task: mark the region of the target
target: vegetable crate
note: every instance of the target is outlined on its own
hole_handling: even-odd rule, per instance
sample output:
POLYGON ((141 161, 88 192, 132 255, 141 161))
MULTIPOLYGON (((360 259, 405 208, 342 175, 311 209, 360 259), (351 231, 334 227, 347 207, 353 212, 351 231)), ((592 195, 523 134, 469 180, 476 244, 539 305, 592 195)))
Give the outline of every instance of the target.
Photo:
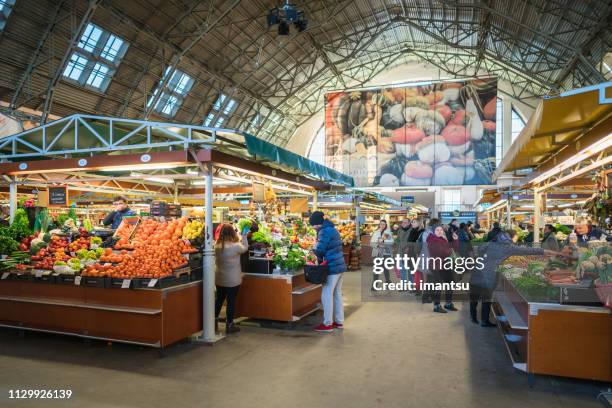
POLYGON ((105 288, 109 288, 110 278, 103 277, 83 276, 82 275, 81 284, 83 286, 92 287, 105 288))
POLYGON ((190 278, 189 274, 183 274, 177 277, 175 276, 164 277, 166 278, 157 279, 154 285, 149 286, 152 279, 146 278, 140 279, 142 278, 132 279, 132 287, 135 289, 149 289, 154 288, 158 289, 165 288, 178 285, 189 282, 190 278))

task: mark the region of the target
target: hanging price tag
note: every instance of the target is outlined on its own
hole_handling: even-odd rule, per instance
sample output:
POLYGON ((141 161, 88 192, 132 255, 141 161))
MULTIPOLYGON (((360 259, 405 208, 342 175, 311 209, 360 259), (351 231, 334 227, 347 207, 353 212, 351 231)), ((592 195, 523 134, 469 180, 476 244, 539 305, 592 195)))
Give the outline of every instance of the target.
POLYGON ((79 275, 80 276, 76 276, 74 282, 75 285, 80 286, 81 282, 81 278, 83 278, 79 275))
POLYGON ((121 286, 122 289, 129 288, 130 288, 131 280, 129 279, 124 279, 121 286))
POLYGON ((9 272, 6 272, 2 274, 1 279, 2 280, 3 280, 7 279, 10 274, 9 272))
POLYGON ((147 286, 150 288, 155 287, 156 283, 157 285, 158 279, 151 279, 148 284, 147 286))
POLYGON ((43 274, 43 271, 42 270, 39 270, 35 271, 35 277, 37 278, 41 278, 43 274))

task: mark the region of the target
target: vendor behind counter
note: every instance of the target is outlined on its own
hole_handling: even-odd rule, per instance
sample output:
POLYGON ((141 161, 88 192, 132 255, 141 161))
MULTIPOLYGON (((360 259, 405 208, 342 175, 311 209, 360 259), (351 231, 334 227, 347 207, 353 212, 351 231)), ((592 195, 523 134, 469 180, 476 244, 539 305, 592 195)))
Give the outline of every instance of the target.
POLYGON ((103 221, 103 225, 109 226, 113 229, 117 229, 121 223, 123 217, 136 216, 135 212, 128 207, 126 198, 122 196, 117 196, 113 203, 115 210, 111 212, 105 217, 103 221))

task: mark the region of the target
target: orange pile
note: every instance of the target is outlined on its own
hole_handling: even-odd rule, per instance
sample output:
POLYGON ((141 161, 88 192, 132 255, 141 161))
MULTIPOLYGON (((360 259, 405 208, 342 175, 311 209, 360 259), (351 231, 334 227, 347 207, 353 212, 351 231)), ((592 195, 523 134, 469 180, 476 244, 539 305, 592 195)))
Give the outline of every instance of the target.
POLYGON ((181 218, 170 222, 160 223, 151 219, 145 220, 140 226, 132 241, 134 249, 133 253, 126 253, 122 255, 123 258, 119 264, 112 268, 112 276, 118 278, 133 278, 137 277, 148 278, 161 278, 172 275, 173 270, 183 266, 188 262, 182 255, 183 252, 188 252, 192 250, 191 246, 180 238, 187 219, 181 218))

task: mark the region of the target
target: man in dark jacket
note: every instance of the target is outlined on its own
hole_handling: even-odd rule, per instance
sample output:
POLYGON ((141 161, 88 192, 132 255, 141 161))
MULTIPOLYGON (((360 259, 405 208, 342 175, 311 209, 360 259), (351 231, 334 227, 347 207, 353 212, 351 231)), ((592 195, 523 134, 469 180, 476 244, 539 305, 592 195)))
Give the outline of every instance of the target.
POLYGON ((324 318, 322 323, 315 328, 315 331, 322 332, 331 332, 335 329, 342 329, 344 318, 342 292, 342 282, 343 274, 346 270, 342 247, 342 241, 340 235, 331 221, 324 218, 324 213, 320 211, 314 211, 309 220, 310 225, 317 231, 317 241, 313 251, 320 262, 326 261, 329 268, 328 276, 326 283, 322 286, 321 300, 324 312, 324 318))
POLYGON ((511 256, 552 255, 557 255, 557 252, 536 248, 514 245, 512 239, 515 234, 515 230, 510 230, 506 232, 501 230, 495 237, 494 241, 478 246, 478 254, 482 259, 482 268, 474 268, 471 273, 470 282, 470 311, 471 321, 478 324, 477 309, 478 302, 481 301, 481 325, 484 327, 494 327, 495 325, 489 321, 492 295, 497 285, 497 270, 500 264, 507 258, 511 256))
POLYGON ((494 222, 492 228, 487 235, 486 240, 488 242, 496 241, 495 240, 498 234, 502 231, 499 222, 494 222))
POLYGON ((560 249, 559 244, 555 236, 555 227, 551 224, 546 224, 544 228, 544 234, 541 246, 544 250, 559 251, 560 249))
POLYGON ((128 207, 126 197, 120 196, 115 198, 114 202, 115 210, 110 213, 105 217, 103 221, 103 225, 108 226, 110 225, 112 229, 117 229, 121 223, 123 217, 133 216, 137 214, 128 207))

